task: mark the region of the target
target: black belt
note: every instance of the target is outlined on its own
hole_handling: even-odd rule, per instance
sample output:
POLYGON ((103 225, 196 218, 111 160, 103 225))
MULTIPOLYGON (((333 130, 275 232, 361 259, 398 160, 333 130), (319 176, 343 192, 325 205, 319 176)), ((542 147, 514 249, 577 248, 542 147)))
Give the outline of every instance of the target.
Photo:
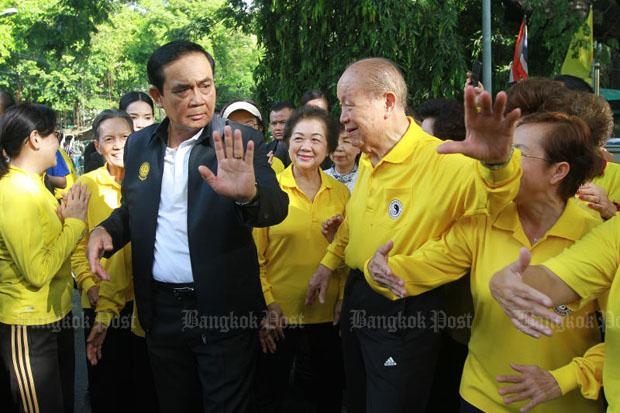
POLYGON ((162 282, 154 280, 155 286, 158 288, 165 290, 170 291, 176 294, 189 293, 194 293, 195 289, 194 283, 172 283, 162 282))

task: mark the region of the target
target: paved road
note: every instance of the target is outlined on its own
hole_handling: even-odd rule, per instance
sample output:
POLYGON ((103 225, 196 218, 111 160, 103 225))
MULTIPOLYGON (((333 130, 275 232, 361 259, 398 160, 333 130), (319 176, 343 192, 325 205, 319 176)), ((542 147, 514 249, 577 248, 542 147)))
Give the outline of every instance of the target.
POLYGON ((91 413, 90 402, 88 392, 88 384, 85 349, 84 330, 82 327, 83 315, 79 293, 74 289, 73 302, 73 315, 80 323, 76 323, 79 327, 75 329, 75 392, 74 413, 91 413))

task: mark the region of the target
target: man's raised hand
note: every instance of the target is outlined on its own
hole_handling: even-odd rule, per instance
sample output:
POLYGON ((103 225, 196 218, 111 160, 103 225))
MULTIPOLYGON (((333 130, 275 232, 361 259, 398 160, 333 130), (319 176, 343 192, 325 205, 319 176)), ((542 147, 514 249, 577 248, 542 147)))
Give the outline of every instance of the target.
POLYGON ((217 176, 207 166, 199 166, 198 170, 202 177, 213 189, 216 193, 233 199, 239 202, 247 202, 251 200, 255 197, 256 193, 255 177, 253 164, 254 148, 254 141, 249 141, 245 150, 244 149, 241 131, 237 129, 234 133, 234 139, 231 126, 226 126, 224 130, 224 143, 218 131, 213 133, 214 144, 218 163, 217 176))
POLYGON ((499 164, 505 162, 510 154, 514 130, 520 115, 520 109, 515 109, 505 116, 504 115, 507 99, 506 93, 502 91, 497 94, 495 104, 492 105, 490 93, 484 91, 479 96, 479 108, 476 104, 476 95, 473 87, 469 86, 465 91, 465 114, 466 136, 465 140, 461 142, 454 141, 443 143, 437 148, 437 152, 441 154, 459 153, 492 164, 499 164))

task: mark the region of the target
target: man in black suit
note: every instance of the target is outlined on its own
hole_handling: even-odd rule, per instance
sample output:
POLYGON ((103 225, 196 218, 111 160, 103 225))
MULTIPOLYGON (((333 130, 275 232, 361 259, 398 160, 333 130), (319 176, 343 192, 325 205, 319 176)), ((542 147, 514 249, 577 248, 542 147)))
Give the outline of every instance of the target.
POLYGON ((248 410, 258 337, 257 332, 265 307, 259 276, 257 256, 251 233, 252 227, 276 225, 285 218, 288 208, 288 198, 281 190, 267 161, 262 135, 250 128, 214 116, 215 94, 213 59, 201 46, 185 41, 175 41, 158 48, 149 59, 147 68, 153 100, 168 114, 162 123, 148 127, 132 135, 125 146, 125 176, 123 181, 121 206, 90 235, 88 255, 92 271, 105 279, 109 277, 98 263, 104 254, 109 255, 131 241, 135 295, 139 320, 146 333, 148 350, 161 409, 165 412, 226 411, 242 412, 248 410))

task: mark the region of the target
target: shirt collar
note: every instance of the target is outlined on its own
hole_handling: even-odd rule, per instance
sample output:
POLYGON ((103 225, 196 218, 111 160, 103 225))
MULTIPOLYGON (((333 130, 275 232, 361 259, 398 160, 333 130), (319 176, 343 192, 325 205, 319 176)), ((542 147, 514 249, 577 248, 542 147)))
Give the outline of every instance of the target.
MULTIPOLYGON (((542 241, 551 236, 575 241, 582 237, 585 223, 583 217, 589 217, 588 213, 575 203, 572 198, 567 201, 566 207, 560 217, 551 228, 538 242, 542 241)), ((526 240, 519 218, 516 204, 512 202, 499 213, 493 225, 496 228, 512 232, 516 238, 523 242, 521 236, 526 240)))
MULTIPOLYGON (((301 191, 298 186, 294 177, 293 170, 293 164, 291 164, 283 171, 279 174, 280 180, 280 185, 285 187, 294 188, 301 191)), ((324 188, 333 188, 332 182, 328 179, 328 175, 326 174, 319 168, 319 172, 321 177, 321 186, 319 189, 318 193, 324 188)))
POLYGON ((109 172, 107 161, 104 165, 96 170, 97 172, 95 176, 95 180, 98 185, 107 185, 115 187, 120 189, 120 185, 109 172))
MULTIPOLYGON (((426 134, 411 117, 408 117, 409 125, 405 133, 401 138, 385 157, 383 157, 377 166, 382 163, 386 162, 394 164, 399 164, 404 162, 411 154, 417 144, 426 134)), ((361 158, 362 159, 370 164, 370 156, 364 153, 361 158)))
MULTIPOLYGON (((150 138, 153 139, 159 138, 167 147, 168 137, 168 130, 170 125, 170 121, 167 116, 154 130, 154 131, 150 138)), ((210 122, 193 136, 188 140, 193 140, 196 142, 201 142, 205 140, 208 142, 211 140, 207 139, 211 134, 211 126, 212 122, 210 122)))

